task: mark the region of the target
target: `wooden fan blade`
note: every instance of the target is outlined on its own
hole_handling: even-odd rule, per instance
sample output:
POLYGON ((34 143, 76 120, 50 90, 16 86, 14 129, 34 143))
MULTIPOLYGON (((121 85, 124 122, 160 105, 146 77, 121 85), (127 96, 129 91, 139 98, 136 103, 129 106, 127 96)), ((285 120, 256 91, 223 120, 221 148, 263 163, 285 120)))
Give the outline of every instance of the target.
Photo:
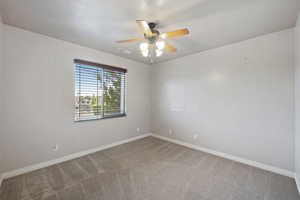
POLYGON ((175 47, 169 44, 166 44, 165 46, 165 50, 171 52, 176 52, 177 50, 175 47))
POLYGON ((136 39, 131 39, 125 40, 115 41, 118 43, 123 43, 132 42, 136 42, 141 41, 146 39, 142 38, 134 38, 136 39))
POLYGON ((140 28, 143 33, 147 36, 151 36, 152 34, 152 32, 147 22, 143 20, 136 20, 136 22, 140 28))
POLYGON ((181 36, 189 34, 189 30, 186 28, 184 29, 182 29, 174 31, 163 33, 161 35, 162 38, 172 38, 181 36))

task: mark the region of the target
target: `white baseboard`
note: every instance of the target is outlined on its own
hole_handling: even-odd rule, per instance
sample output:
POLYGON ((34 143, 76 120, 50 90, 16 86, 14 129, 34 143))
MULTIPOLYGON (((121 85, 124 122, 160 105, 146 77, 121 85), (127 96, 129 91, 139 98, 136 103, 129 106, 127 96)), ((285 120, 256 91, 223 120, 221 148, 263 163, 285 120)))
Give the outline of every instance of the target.
POLYGON ((245 164, 251 166, 259 168, 265 170, 273 172, 277 174, 283 175, 289 177, 294 178, 294 172, 268 165, 254 161, 239 157, 231 155, 226 153, 220 152, 206 148, 200 147, 196 145, 191 144, 186 142, 178 141, 180 140, 173 139, 155 134, 152 134, 152 136, 160 139, 164 140, 190 148, 201 151, 211 154, 228 159, 245 164))
POLYGON ((235 161, 252 166, 286 176, 290 177, 295 178, 299 193, 300 191, 300 183, 298 178, 293 172, 268 165, 235 156, 221 152, 220 152, 206 148, 204 148, 185 142, 150 133, 148 133, 128 139, 112 143, 112 144, 105 145, 95 148, 68 155, 60 158, 44 162, 32 165, 19 169, 0 174, 0 187, 3 180, 9 178, 16 176, 36 170, 47 167, 80 157, 106 149, 119 145, 140 139, 151 136, 164 140, 190 148, 201 151, 221 157, 223 157, 235 161))
POLYGON ((47 167, 64 162, 70 160, 77 158, 93 153, 106 149, 119 145, 134 141, 140 139, 153 135, 149 133, 150 134, 145 134, 124 140, 112 143, 113 144, 103 145, 99 147, 87 150, 72 154, 56 159, 36 164, 32 165, 19 169, 3 173, 1 178, 0 176, 0 181, 9 178, 23 174, 36 170, 47 167))
POLYGON ((3 174, 0 174, 0 188, 3 180, 3 174))
POLYGON ((300 182, 298 177, 296 173, 295 174, 295 179, 296 185, 300 196, 300 182))

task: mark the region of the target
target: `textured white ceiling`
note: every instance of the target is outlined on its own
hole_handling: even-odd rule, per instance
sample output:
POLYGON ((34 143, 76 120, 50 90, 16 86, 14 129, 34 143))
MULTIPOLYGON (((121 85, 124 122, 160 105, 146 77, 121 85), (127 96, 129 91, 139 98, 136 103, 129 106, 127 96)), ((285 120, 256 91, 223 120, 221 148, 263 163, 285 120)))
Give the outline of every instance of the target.
POLYGON ((148 21, 154 21, 159 23, 158 29, 162 32, 182 28, 188 28, 191 33, 189 36, 172 39, 167 41, 178 48, 178 52, 174 53, 166 53, 160 57, 154 59, 154 63, 176 58, 190 54, 221 46, 265 34, 293 27, 295 24, 299 7, 299 0, 178 0, 47 0, 1 0, 0 8, 4 23, 14 26, 92 48, 97 49, 117 55, 142 62, 148 63, 151 61, 142 57, 138 49, 139 43, 133 43, 119 44, 114 42, 117 40, 128 39, 142 36, 135 23, 135 19, 144 19, 148 21))

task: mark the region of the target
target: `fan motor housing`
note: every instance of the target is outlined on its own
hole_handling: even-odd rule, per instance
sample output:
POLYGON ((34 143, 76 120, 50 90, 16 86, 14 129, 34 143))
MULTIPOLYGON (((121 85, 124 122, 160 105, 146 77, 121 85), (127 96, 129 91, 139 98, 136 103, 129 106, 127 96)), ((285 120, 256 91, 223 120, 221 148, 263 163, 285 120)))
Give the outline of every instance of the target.
POLYGON ((151 30, 153 30, 156 26, 157 24, 153 22, 152 22, 148 23, 148 24, 151 30))
POLYGON ((151 44, 156 42, 158 40, 160 32, 154 28, 158 25, 156 23, 152 22, 148 23, 148 24, 152 32, 152 36, 147 36, 147 38, 145 34, 145 37, 151 44))

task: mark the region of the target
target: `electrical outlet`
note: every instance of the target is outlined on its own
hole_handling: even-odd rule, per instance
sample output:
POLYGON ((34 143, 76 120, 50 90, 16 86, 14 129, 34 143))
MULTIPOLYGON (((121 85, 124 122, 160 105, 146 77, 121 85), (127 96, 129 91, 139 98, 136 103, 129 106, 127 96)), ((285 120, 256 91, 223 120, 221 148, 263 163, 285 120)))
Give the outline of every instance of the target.
POLYGON ((169 135, 172 135, 173 133, 172 129, 169 129, 169 135))
POLYGON ((137 128, 136 131, 139 132, 140 132, 140 128, 137 128))
POLYGON ((59 149, 59 147, 57 143, 52 149, 54 151, 58 151, 59 149))

